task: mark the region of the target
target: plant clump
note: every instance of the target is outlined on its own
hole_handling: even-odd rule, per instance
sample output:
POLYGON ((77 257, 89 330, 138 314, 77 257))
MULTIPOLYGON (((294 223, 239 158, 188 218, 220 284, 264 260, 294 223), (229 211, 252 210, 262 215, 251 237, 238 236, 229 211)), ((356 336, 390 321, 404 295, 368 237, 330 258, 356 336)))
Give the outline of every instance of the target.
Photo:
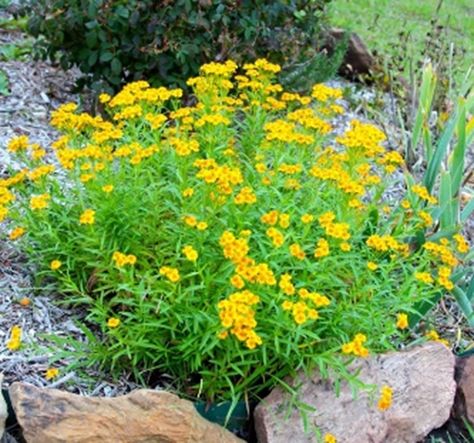
MULTIPOLYGON (((420 304, 452 290, 469 245, 459 233, 450 238, 433 235, 431 216, 438 200, 407 175, 407 193, 400 202, 386 193, 404 159, 396 152, 386 150, 384 132, 369 124, 354 120, 344 134, 334 137, 331 121, 343 112, 341 91, 318 83, 309 95, 286 92, 274 79, 281 67, 261 58, 240 68, 233 61, 203 65, 199 76, 187 80, 197 98, 193 106, 181 103, 182 89, 152 88, 145 80, 127 84, 116 96, 100 95, 109 117, 81 114, 75 104, 65 104, 52 114, 52 123, 62 134, 53 145, 56 159, 50 163, 43 149, 22 136, 12 140, 7 148, 25 164, 23 169, 0 181, 0 219, 9 225, 11 241, 18 242, 47 279, 53 278, 67 303, 80 303, 88 308, 89 340, 81 355, 90 364, 98 363, 118 371, 126 367, 145 379, 151 371, 169 375, 178 391, 210 400, 256 397, 299 369, 309 370, 315 367, 351 379, 346 367, 351 360, 393 349, 409 336, 409 322, 420 304)), ((390 407, 392 391, 384 386, 379 403, 381 410, 390 407)), ((17 333, 12 334, 10 350, 21 344, 17 333)), ((427 338, 443 341, 435 330, 427 338)))

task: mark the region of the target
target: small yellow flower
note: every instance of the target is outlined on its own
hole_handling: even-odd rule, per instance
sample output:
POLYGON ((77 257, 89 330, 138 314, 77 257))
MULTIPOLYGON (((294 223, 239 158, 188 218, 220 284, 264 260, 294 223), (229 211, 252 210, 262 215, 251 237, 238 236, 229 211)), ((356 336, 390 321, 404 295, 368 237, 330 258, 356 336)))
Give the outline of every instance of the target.
POLYGON ((103 93, 99 95, 99 99, 100 103, 104 104, 109 102, 111 100, 111 96, 109 94, 103 93))
POLYGON ((54 271, 59 269, 62 265, 62 262, 58 260, 53 260, 50 264, 50 269, 54 271))
POLYGON ((81 214, 80 219, 80 224, 87 224, 91 225, 95 223, 95 211, 91 209, 87 209, 81 214))
POLYGON ((191 246, 189 245, 187 245, 182 248, 182 251, 186 258, 190 261, 195 262, 197 259, 199 255, 197 251, 191 246))
POLYGON ((45 376, 46 380, 51 380, 55 378, 59 375, 59 369, 57 368, 48 368, 46 371, 45 376))
POLYGON ((20 227, 15 227, 9 234, 9 239, 13 241, 24 235, 26 231, 24 228, 20 227))
POLYGON ((314 219, 314 216, 310 214, 304 214, 301 218, 302 223, 307 224, 311 223, 314 219))
POLYGON ((186 188, 186 189, 182 191, 182 196, 186 198, 189 197, 191 197, 194 193, 194 189, 192 188, 186 188))
POLYGON ((374 270, 378 269, 378 265, 375 262, 369 261, 367 264, 367 268, 372 271, 376 271, 374 270))
POLYGON ((114 187, 113 185, 109 184, 108 185, 104 185, 102 188, 102 191, 106 193, 111 193, 113 191, 114 187))
POLYGON ((205 222, 201 222, 203 221, 196 223, 196 228, 201 231, 206 230, 208 228, 208 224, 205 222))
POLYGON ((397 316, 397 318, 396 327, 399 329, 403 329, 401 330, 408 328, 408 318, 407 314, 403 313, 399 313, 397 316))
POLYGON ((7 349, 11 350, 12 351, 18 350, 21 346, 21 340, 22 330, 20 326, 16 325, 14 325, 11 330, 9 342, 8 340, 7 345, 7 349))
POLYGON ((121 321, 120 319, 115 317, 110 317, 107 322, 107 326, 110 328, 116 328, 120 325, 121 321))
POLYGON ((326 433, 324 437, 324 443, 337 443, 336 437, 332 434, 330 433, 326 433))
POLYGON ((378 402, 378 406, 379 410, 384 411, 390 407, 392 403, 392 399, 393 389, 386 385, 384 385, 381 390, 380 398, 378 402))

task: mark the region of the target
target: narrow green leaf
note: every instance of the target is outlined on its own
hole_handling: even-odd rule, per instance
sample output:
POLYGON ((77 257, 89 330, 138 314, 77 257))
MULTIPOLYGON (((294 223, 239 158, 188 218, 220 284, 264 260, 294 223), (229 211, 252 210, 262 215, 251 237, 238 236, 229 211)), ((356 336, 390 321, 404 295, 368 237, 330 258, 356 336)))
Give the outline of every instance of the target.
POLYGON ((459 306, 466 318, 470 327, 474 327, 474 309, 472 301, 471 301, 463 290, 456 286, 453 290, 453 294, 459 306))
POLYGON ((440 138, 433 155, 429 163, 424 177, 424 184, 427 188, 430 193, 431 193, 440 169, 442 161, 445 157, 448 147, 452 139, 457 120, 456 115, 453 115, 449 120, 440 138))

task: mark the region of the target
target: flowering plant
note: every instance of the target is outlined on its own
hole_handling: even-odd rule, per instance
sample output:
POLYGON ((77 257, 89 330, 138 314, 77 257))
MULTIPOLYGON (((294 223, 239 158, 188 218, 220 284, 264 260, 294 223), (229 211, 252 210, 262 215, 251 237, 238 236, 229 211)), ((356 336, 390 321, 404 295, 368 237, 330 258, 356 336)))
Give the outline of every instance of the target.
MULTIPOLYGON (((216 400, 258 395, 298 369, 329 368, 344 376, 349 359, 389 350, 406 337, 409 317, 420 303, 454 288, 458 268, 469 247, 460 233, 448 238, 429 237, 436 199, 407 175, 407 191, 403 200, 390 199, 385 191, 404 162, 399 153, 383 148, 384 134, 374 126, 354 120, 343 135, 333 136, 331 120, 343 111, 340 90, 317 84, 308 96, 286 92, 273 80, 280 67, 260 59, 239 73, 235 62, 202 65, 199 77, 188 80, 197 100, 193 106, 182 106, 180 89, 153 88, 145 81, 131 83, 115 96, 100 95, 111 119, 78 113, 76 104, 63 105, 52 115, 52 124, 64 134, 53 145, 57 162, 46 162, 45 151, 22 136, 12 140, 7 148, 25 162, 25 168, 0 182, 0 217, 11 226, 9 238, 20 243, 45 276, 54 278, 68 302, 88 305, 88 319, 102 330, 95 342, 91 336, 88 359, 117 368, 131 367, 140 376, 151 370, 170 375, 179 391, 216 400)), ((381 404, 387 408, 389 387, 381 404)), ((439 340, 433 331, 429 337, 439 340)))

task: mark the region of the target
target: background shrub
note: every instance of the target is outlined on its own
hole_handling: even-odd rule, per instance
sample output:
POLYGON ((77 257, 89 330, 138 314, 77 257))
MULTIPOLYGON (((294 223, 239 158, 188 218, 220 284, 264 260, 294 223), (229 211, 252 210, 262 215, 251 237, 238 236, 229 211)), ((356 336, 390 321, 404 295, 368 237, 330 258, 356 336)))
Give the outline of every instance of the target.
POLYGON ((305 62, 303 75, 308 76, 308 70, 319 71, 309 75, 311 82, 324 80, 339 68, 332 63, 320 63, 326 57, 320 50, 320 33, 325 21, 326 6, 331 0, 291 1, 279 1, 179 0, 174 2, 149 0, 114 1, 100 0, 26 0, 27 10, 30 17, 28 28, 30 33, 39 38, 36 47, 39 57, 58 57, 62 67, 67 69, 76 64, 86 76, 82 79, 96 88, 103 88, 103 82, 114 89, 123 82, 144 78, 151 79, 160 84, 183 86, 183 80, 197 73, 200 65, 211 60, 222 60, 231 58, 238 62, 245 62, 263 56, 286 67, 290 67, 305 62))

